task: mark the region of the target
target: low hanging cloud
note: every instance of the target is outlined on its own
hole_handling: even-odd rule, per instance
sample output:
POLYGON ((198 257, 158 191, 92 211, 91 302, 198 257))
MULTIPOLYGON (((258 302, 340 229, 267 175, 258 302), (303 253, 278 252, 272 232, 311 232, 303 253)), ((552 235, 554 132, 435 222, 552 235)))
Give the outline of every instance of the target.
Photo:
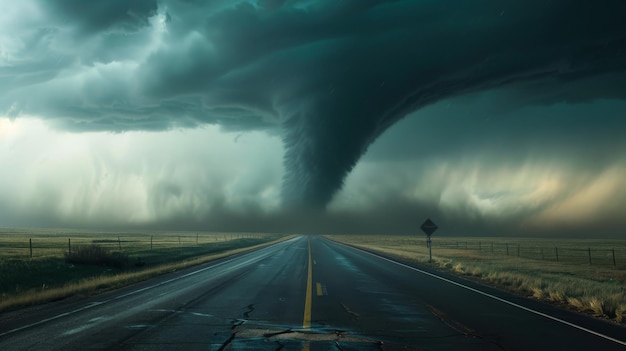
MULTIPOLYGON (((287 206, 302 208, 324 208, 343 185, 344 179, 375 140, 391 126, 410 113, 453 97, 506 87, 508 94, 504 108, 586 103, 601 99, 622 100, 626 91, 626 23, 623 19, 626 3, 620 0, 590 2, 585 0, 527 1, 395 1, 365 0, 323 1, 185 1, 171 0, 130 2, 119 0, 93 5, 77 0, 3 2, 0 23, 0 110, 6 116, 34 115, 46 119, 59 128, 72 131, 106 131, 157 130, 215 124, 232 131, 264 130, 280 134, 285 147, 282 198, 287 206)), ((542 120, 551 121, 558 117, 543 115, 542 120)), ((568 117, 562 123, 576 123, 568 117)))
POLYGON ((504 234, 539 235, 621 236, 623 232, 626 185, 626 121, 626 102, 617 100, 600 100, 574 104, 561 103, 548 106, 534 105, 522 106, 505 103, 511 91, 500 90, 483 92, 443 101, 419 110, 393 126, 374 143, 346 180, 346 184, 329 206, 330 211, 361 211, 360 224, 377 215, 378 219, 368 227, 383 232, 389 227, 407 233, 416 231, 420 217, 430 216, 442 227, 441 234, 500 235, 504 234), (412 209, 413 218, 405 214, 403 206, 412 209), (390 220, 381 220, 383 210, 390 220))
POLYGON ((162 132, 133 132, 112 134, 103 132, 69 133, 51 130, 39 119, 26 118, 13 122, 0 118, 0 162, 3 166, 0 179, 0 226, 87 227, 142 227, 158 221, 172 228, 176 222, 180 227, 207 228, 206 218, 215 213, 245 213, 254 212, 259 216, 279 208, 282 153, 282 147, 278 137, 269 137, 262 132, 238 133, 223 133, 213 126, 162 132))

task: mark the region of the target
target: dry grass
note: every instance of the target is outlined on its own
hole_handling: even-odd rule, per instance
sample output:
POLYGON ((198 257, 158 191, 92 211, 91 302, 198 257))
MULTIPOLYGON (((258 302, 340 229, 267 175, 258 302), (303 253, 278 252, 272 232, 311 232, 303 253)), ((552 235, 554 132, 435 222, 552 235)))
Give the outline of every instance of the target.
MULTIPOLYGON (((527 296, 562 305, 600 317, 623 323, 626 316, 626 264, 612 266, 612 260, 605 261, 604 265, 590 266, 587 260, 575 260, 565 261, 562 256, 559 261, 546 259, 526 258, 523 254, 517 255, 517 245, 524 251, 524 246, 520 242, 552 248, 557 246, 567 248, 573 252, 590 246, 590 241, 577 241, 549 239, 542 243, 542 239, 499 239, 499 245, 506 248, 506 240, 509 240, 509 256, 505 256, 506 250, 499 254, 493 254, 486 238, 464 238, 457 240, 466 243, 468 250, 461 245, 437 246, 435 237, 433 243, 433 261, 435 266, 457 274, 476 278, 491 285, 527 296), (478 249, 478 242, 482 243, 482 250, 478 249)), ((364 248, 386 253, 404 259, 428 265, 428 250, 422 240, 408 239, 404 236, 366 236, 330 235, 329 238, 364 248)), ((626 241, 614 241, 606 243, 597 240, 593 242, 605 250, 615 247, 626 247, 626 241)), ((452 243, 456 239, 447 239, 452 243)))
MULTIPOLYGON (((76 281, 69 281, 60 286, 50 287, 44 283, 40 288, 33 288, 26 290, 16 289, 14 294, 3 293, 0 299, 0 311, 3 311, 56 300, 78 295, 91 295, 146 280, 153 277, 174 271, 205 263, 229 256, 261 248, 291 238, 285 235, 274 240, 255 245, 239 245, 239 247, 210 254, 198 254, 194 257, 177 260, 165 260, 169 262, 140 269, 121 271, 116 274, 102 274, 94 276, 89 276, 76 281)), ((32 261, 22 261, 11 259, 15 263, 29 265, 32 261)), ((0 265, 0 273, 6 269, 6 265, 0 265)))

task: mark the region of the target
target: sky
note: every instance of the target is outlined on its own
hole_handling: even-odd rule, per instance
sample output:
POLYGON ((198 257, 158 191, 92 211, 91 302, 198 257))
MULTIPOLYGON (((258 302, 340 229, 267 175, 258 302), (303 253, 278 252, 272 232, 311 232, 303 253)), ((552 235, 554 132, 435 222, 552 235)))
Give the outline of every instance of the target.
POLYGON ((37 227, 126 228, 311 233, 365 233, 422 235, 418 227, 429 217, 441 228, 434 235, 498 235, 608 237, 626 237, 626 73, 626 4, 621 0, 490 1, 416 0, 153 0, 90 2, 79 0, 0 0, 0 173, 0 227, 37 227))

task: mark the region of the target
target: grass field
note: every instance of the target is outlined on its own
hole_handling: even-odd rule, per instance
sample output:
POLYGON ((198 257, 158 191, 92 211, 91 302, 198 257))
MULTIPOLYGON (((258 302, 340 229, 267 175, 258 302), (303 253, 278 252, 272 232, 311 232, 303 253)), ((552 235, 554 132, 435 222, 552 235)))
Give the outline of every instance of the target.
MULTIPOLYGON (((517 293, 588 313, 598 317, 610 319, 620 323, 626 322, 626 240, 580 240, 521 238, 438 238, 433 236, 432 254, 434 266, 517 293)), ((415 238, 388 235, 382 236, 328 235, 330 239, 381 252, 423 264, 429 264, 429 255, 425 237, 415 238)))
POLYGON ((147 279, 156 275, 209 261, 285 238, 285 236, 277 234, 243 233, 173 232, 98 232, 92 231, 0 229, 0 311, 80 294, 86 295, 147 279), (69 252, 75 253, 95 245, 117 257, 124 257, 123 265, 81 264, 68 262, 67 257, 69 252))

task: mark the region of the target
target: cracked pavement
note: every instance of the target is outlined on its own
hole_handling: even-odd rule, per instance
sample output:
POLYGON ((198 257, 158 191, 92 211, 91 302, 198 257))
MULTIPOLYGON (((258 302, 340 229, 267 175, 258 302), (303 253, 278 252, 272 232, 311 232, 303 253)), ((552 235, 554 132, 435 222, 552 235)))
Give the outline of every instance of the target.
MULTIPOLYGON (((0 350, 125 350, 129 351, 196 350, 297 350, 301 351, 340 350, 541 350, 570 349, 622 350, 622 345, 476 292, 318 237, 302 236, 264 249, 173 273, 115 291, 83 299, 71 299, 0 315, 0 350), (304 323, 307 305, 310 323, 304 323)), ((471 289, 483 289, 497 298, 506 299, 616 338, 626 335, 623 328, 474 284, 471 289)), ((463 284, 473 284, 449 276, 463 284)))

